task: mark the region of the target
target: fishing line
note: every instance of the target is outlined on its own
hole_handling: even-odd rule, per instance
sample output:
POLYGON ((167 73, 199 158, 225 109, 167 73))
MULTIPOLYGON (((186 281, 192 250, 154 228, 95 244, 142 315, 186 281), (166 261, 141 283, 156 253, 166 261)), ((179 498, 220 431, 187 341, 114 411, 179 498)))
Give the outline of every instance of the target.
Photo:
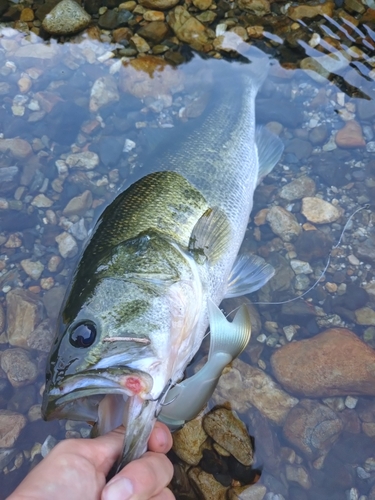
MULTIPOLYGON (((252 304, 257 305, 280 305, 292 302, 301 299, 318 285, 320 281, 325 275, 330 263, 333 251, 338 248, 347 229, 349 224, 354 216, 359 212, 365 209, 369 209, 371 205, 367 204, 359 208, 352 213, 349 217, 341 233, 337 243, 332 248, 330 252, 328 257, 327 262, 321 274, 314 284, 307 290, 302 294, 289 300, 277 302, 252 302, 252 304)), ((227 317, 239 309, 240 305, 234 309, 225 316, 227 317)))

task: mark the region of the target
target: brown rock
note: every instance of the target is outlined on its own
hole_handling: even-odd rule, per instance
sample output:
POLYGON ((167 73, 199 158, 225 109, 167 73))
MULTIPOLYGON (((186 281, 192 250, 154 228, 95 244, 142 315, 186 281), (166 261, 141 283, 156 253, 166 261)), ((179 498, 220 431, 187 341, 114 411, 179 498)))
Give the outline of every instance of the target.
POLYGON ((20 21, 25 22, 29 22, 34 20, 34 11, 30 8, 26 7, 21 11, 20 20, 20 21))
POLYGON ((49 353, 54 339, 54 330, 51 322, 48 318, 40 323, 36 329, 30 334, 27 340, 27 344, 30 349, 35 349, 41 351, 45 353, 49 353))
POLYGON ((238 0, 238 8, 248 10, 252 12, 256 15, 261 17, 270 13, 270 2, 267 0, 238 0))
POLYGON ((37 374, 37 367, 26 350, 19 348, 13 348, 5 351, 1 354, 0 363, 1 368, 3 369, 13 387, 21 387, 30 384, 35 381, 37 374))
POLYGON ((173 434, 173 450, 180 459, 190 465, 198 465, 203 455, 203 444, 207 439, 207 435, 202 426, 202 414, 196 418, 186 423, 182 429, 173 434))
POLYGON ((335 139, 337 146, 344 148, 352 148, 365 147, 366 143, 362 133, 362 129, 360 124, 354 120, 350 120, 345 123, 344 127, 337 132, 335 139))
POLYGON ((141 27, 138 31, 139 36, 143 37, 144 39, 149 40, 155 43, 159 43, 164 40, 167 35, 169 31, 169 27, 165 22, 161 21, 154 21, 143 27, 141 27))
POLYGON ((339 219, 341 215, 341 211, 336 207, 330 203, 326 201, 316 197, 306 197, 302 199, 302 207, 301 211, 304 216, 311 222, 315 224, 325 224, 333 222, 339 219))
POLYGON ((7 295, 7 334, 9 343, 14 346, 23 347, 28 347, 28 339, 30 334, 35 330, 36 326, 40 323, 43 318, 43 304, 36 295, 28 291, 21 289, 13 289, 7 295))
POLYGON ((313 18, 319 15, 323 15, 325 14, 329 16, 333 16, 334 6, 334 2, 326 2, 322 4, 310 5, 302 4, 290 7, 287 12, 289 17, 294 20, 297 20, 305 18, 313 18))
POLYGON ((254 462, 252 443, 244 423, 231 411, 225 408, 217 408, 205 415, 203 419, 203 427, 207 434, 217 443, 231 454, 241 463, 246 466, 250 466, 254 462))
POLYGON ((226 496, 227 488, 222 485, 214 479, 213 475, 205 472, 201 469, 197 467, 193 467, 188 473, 189 478, 193 485, 198 490, 200 494, 199 498, 201 498, 204 500, 225 500, 226 496))
POLYGON ((310 459, 314 459, 325 454, 329 450, 340 434, 343 428, 343 424, 335 412, 326 406, 319 403, 317 401, 305 399, 292 409, 287 417, 283 428, 283 432, 286 438, 295 446, 299 449, 310 459))
POLYGON ((28 157, 32 154, 32 149, 29 143, 24 140, 19 138, 7 139, 0 139, 0 153, 8 153, 16 159, 24 159, 28 157))
POLYGON ((208 33, 206 27, 186 10, 186 8, 182 6, 177 6, 169 15, 168 23, 171 28, 179 40, 190 44, 193 49, 207 52, 212 49, 212 44, 208 38, 208 33))
POLYGON ((22 430, 25 426, 28 420, 21 414, 8 410, 0 410, 0 448, 9 448, 13 447, 19 436, 22 430))
POLYGON ((63 215, 69 217, 75 215, 81 216, 91 207, 92 203, 92 196, 91 191, 87 190, 80 195, 71 199, 66 206, 63 211, 63 215))
POLYGON ((275 377, 285 389, 294 394, 309 397, 322 397, 354 395, 375 395, 375 353, 373 349, 363 342, 351 331, 343 328, 331 328, 310 339, 298 341, 284 346, 277 350, 271 358, 271 364, 275 377))
POLYGON ((178 4, 179 0, 140 0, 139 2, 142 6, 147 8, 150 9, 161 9, 159 10, 169 9, 173 7, 178 4))

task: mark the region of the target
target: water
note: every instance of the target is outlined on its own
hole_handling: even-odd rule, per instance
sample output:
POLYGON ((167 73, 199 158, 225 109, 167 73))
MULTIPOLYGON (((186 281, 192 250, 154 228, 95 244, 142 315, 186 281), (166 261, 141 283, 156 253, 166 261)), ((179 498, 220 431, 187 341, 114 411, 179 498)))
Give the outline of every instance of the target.
MULTIPOLYGON (((333 74, 318 81, 299 69, 284 70, 276 60, 290 63, 290 52, 300 59, 300 48, 260 41, 261 47, 275 57, 270 74, 257 99, 257 122, 270 124, 287 146, 280 163, 257 190, 243 251, 256 252, 274 265, 277 272, 272 281, 250 300, 259 303, 251 315, 258 318, 248 347, 234 367, 224 374, 210 405, 230 403, 255 438, 256 457, 253 469, 261 471, 259 483, 266 487, 266 499, 372 498, 375 422, 373 376, 370 371, 358 382, 336 391, 315 372, 309 354, 294 353, 289 363, 295 371, 288 377, 286 366, 276 363, 273 356, 282 345, 312 339, 329 328, 345 327, 371 347, 375 347, 374 293, 373 207, 375 180, 374 153, 375 84, 369 55, 350 63, 340 57, 333 74), (323 207, 316 223, 311 209, 301 198, 319 198, 331 204, 323 207), (346 122, 352 125, 348 133, 335 140, 337 132, 346 122), (347 219, 360 208, 348 225, 337 248, 347 219), (293 190, 284 188, 297 179, 303 179, 293 190), (301 418, 289 412, 299 402, 299 406, 301 418), (318 282, 302 299, 292 301, 318 282), (271 383, 278 376, 283 390, 271 383), (269 306, 264 302, 287 302, 269 306), (331 255, 324 277, 320 278, 331 255)), ((4 137, 18 142, 1 142, 0 193, 0 343, 2 370, 0 374, 0 408, 16 412, 22 429, 15 443, 8 441, 0 451, 1 498, 5 498, 41 458, 41 446, 50 435, 56 438, 88 436, 89 427, 79 422, 43 422, 39 416, 45 361, 63 294, 91 230, 103 208, 135 178, 145 174, 141 157, 174 127, 203 113, 211 83, 204 61, 176 68, 155 66, 152 59, 137 59, 146 71, 140 71, 118 60, 118 45, 79 35, 73 43, 44 42, 35 35, 4 27, 0 36, 1 131, 4 137), (13 358, 13 372, 4 354, 20 346, 27 349, 18 366, 13 358), (13 337, 13 347, 9 346, 6 331, 13 337), (78 196, 75 206, 67 205, 78 196), (1 313, 8 317, 5 326, 1 313)), ((361 372, 365 363, 371 366, 371 353, 338 340, 330 349, 320 344, 318 352, 329 352, 322 366, 335 366, 335 352, 342 352, 340 366, 347 377, 361 372)), ((366 31, 355 36, 355 45, 364 48, 373 41, 366 31)), ((182 481, 175 480, 175 490, 195 498, 189 487, 182 481)), ((226 484, 236 476, 222 464, 215 467, 226 469, 219 479, 226 484)), ((305 43, 306 55, 316 58, 321 54, 305 43)), ((237 300, 223 303, 228 313, 241 303, 237 300)), ((200 363, 207 350, 207 340, 195 362, 200 363)), ((250 474, 245 483, 255 482, 259 475, 250 474)), ((185 477, 180 467, 175 478, 185 477)), ((309 27, 322 35, 318 25, 309 27)), ((332 51, 320 40, 327 54, 332 51)), ((337 30, 328 20, 325 25, 337 30)), ((307 39, 313 36, 306 27, 307 39)))

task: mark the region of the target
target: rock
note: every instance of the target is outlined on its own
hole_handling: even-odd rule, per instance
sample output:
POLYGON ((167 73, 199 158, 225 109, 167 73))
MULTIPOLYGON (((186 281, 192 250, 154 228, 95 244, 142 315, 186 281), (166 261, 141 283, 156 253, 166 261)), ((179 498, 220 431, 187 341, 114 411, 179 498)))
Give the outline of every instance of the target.
POLYGON ((193 5, 197 8, 202 11, 205 11, 210 8, 212 4, 212 0, 193 0, 193 5))
POLYGON ((143 38, 157 44, 163 41, 166 37, 169 31, 169 27, 165 22, 161 21, 154 21, 142 27, 138 31, 138 35, 143 38))
POLYGON ((86 228, 84 219, 82 217, 79 221, 71 225, 69 229, 69 233, 76 239, 80 241, 84 241, 86 240, 88 236, 88 232, 86 228))
POLYGON ((145 53, 149 51, 150 47, 144 38, 143 38, 137 34, 136 34, 130 38, 130 41, 136 50, 140 53, 145 53))
POLYGON ((65 287, 61 286, 55 286, 46 292, 43 297, 43 302, 47 312, 48 317, 54 320, 58 317, 59 312, 61 308, 65 293, 65 287))
MULTIPOLYGON (((17 453, 17 449, 13 448, 0 448, 0 469, 1 471, 16 457, 17 453)), ((1 12, 1 1, 0 3, 0 14, 1 12)), ((0 436, 1 434, 1 428, 0 430, 0 436)))
POLYGON ((294 138, 286 145, 285 152, 294 154, 298 160, 301 160, 310 157, 312 152, 313 148, 310 142, 299 138, 294 138))
POLYGON ((97 79, 94 83, 91 89, 90 98, 89 108, 91 112, 96 113, 100 108, 113 102, 119 101, 119 94, 115 80, 110 76, 105 76, 97 79))
POLYGON ((290 409, 298 403, 297 399, 290 396, 279 387, 270 376, 261 370, 236 359, 232 364, 231 368, 225 369, 214 394, 215 401, 221 404, 225 402, 230 401, 235 411, 243 412, 252 406, 256 407, 260 413, 276 424, 281 425, 284 421, 290 409))
POLYGON ((360 99, 358 102, 357 107, 357 112, 360 119, 360 120, 365 121, 371 121, 374 117, 375 119, 375 101, 371 100, 360 99))
POLYGON ((369 263, 375 265, 375 236, 372 235, 363 242, 355 249, 355 253, 357 257, 361 260, 369 263))
MULTIPOLYGON (((48 45, 44 43, 26 43, 28 44, 19 47, 14 54, 14 58, 28 58, 46 60, 56 59, 58 56, 58 49, 57 45, 53 44, 48 45)), ((20 140, 18 139, 7 139, 10 140, 20 140)))
POLYGON ((366 146, 366 142, 362 134, 362 130, 361 126, 357 121, 353 120, 348 120, 345 124, 343 128, 338 131, 335 137, 335 141, 338 147, 345 148, 353 148, 364 147, 366 146))
POLYGON ((4 331, 5 327, 5 314, 3 306, 1 302, 0 303, 0 334, 4 331))
POLYGON ((149 9, 160 9, 158 10, 170 9, 178 4, 178 0, 140 0, 140 5, 149 9))
MULTIPOLYGON (((164 21, 165 19, 165 14, 162 12, 154 10, 147 10, 143 15, 144 20, 153 22, 156 21, 164 21)), ((207 0, 209 1, 211 0, 207 0)))
POLYGON ((302 208, 301 212, 309 221, 315 224, 325 224, 333 222, 337 220, 341 217, 341 211, 333 205, 319 198, 313 197, 306 197, 302 199, 302 208))
POLYGON ((284 346, 277 350, 271 357, 271 364, 275 377, 284 388, 293 394, 302 395, 306 397, 324 397, 354 395, 375 395, 375 373, 372 367, 375 361, 375 351, 363 342, 351 331, 343 328, 332 328, 310 339, 298 341, 284 346))
POLYGON ((34 19, 34 11, 30 8, 26 7, 22 9, 20 17, 20 21, 27 22, 33 21, 34 19))
POLYGON ((19 348, 13 348, 5 351, 1 354, 0 363, 1 368, 3 369, 13 387, 21 387, 30 384, 35 381, 38 373, 37 371, 37 367, 26 350, 19 348))
POLYGON ((116 10, 111 9, 106 11, 103 15, 101 15, 98 21, 98 24, 101 28, 111 30, 121 27, 127 26, 129 22, 135 16, 129 11, 124 9, 116 10))
POLYGON ((173 433, 173 450, 179 458, 188 464, 194 466, 198 465, 203 456, 202 451, 203 445, 207 439, 207 435, 202 426, 202 414, 196 418, 186 423, 182 429, 173 433))
POLYGON ((356 323, 362 325, 375 326, 375 312, 372 308, 368 307, 364 307, 355 311, 356 323))
POLYGON ((28 157, 32 154, 32 149, 29 143, 24 140, 19 138, 7 139, 0 138, 0 153, 5 153, 10 154, 13 158, 17 159, 22 160, 28 157))
POLYGON ((10 345, 20 347, 28 348, 28 341, 30 334, 34 331, 37 326, 43 319, 43 306, 41 301, 35 294, 23 289, 14 289, 9 292, 6 297, 7 307, 7 336, 10 345))
POLYGON ((37 350, 45 353, 49 353, 53 342, 55 333, 52 325, 50 320, 46 319, 40 323, 36 329, 28 336, 27 343, 28 348, 37 350))
POLYGON ((252 484, 254 485, 239 486, 232 488, 228 491, 228 500, 263 500, 267 490, 265 486, 261 484, 252 484))
POLYGON ((31 406, 35 403, 36 393, 36 388, 32 385, 26 385, 22 387, 19 387, 14 391, 12 396, 9 400, 7 406, 8 410, 16 411, 23 414, 27 412, 31 406))
POLYGON ((92 203, 92 195, 90 191, 86 190, 80 195, 71 199, 66 206, 63 211, 63 215, 69 217, 74 215, 83 216, 87 210, 91 207, 92 203))
POLYGON ((20 262, 21 266, 27 275, 31 277, 34 280, 38 280, 40 277, 44 269, 44 265, 39 261, 34 261, 31 259, 25 259, 20 262))
POLYGON ((332 54, 327 54, 317 57, 308 57, 301 60, 300 65, 301 69, 305 70, 308 75, 316 81, 320 83, 326 83, 331 73, 335 73, 347 67, 350 63, 350 59, 344 51, 337 51, 332 54))
POLYGON ((313 270, 308 262, 303 261, 295 259, 290 260, 290 264, 293 270, 296 274, 309 274, 313 273, 313 270))
POLYGON ((75 239, 67 232, 63 232, 55 238, 56 242, 58 243, 58 247, 60 254, 63 258, 69 258, 73 257, 77 254, 78 250, 78 246, 75 239))
POLYGON ((298 19, 308 18, 310 19, 319 16, 327 15, 331 17, 333 15, 335 3, 328 1, 328 2, 317 4, 319 5, 310 5, 302 4, 294 6, 289 7, 287 13, 290 18, 294 20, 300 20, 298 19))
POLYGON ((203 500, 226 500, 226 495, 227 487, 222 486, 219 482, 217 482, 211 474, 205 472, 199 468, 196 467, 189 470, 188 475, 189 479, 194 486, 195 489, 200 493, 200 497, 203 500))
POLYGON ((285 421, 283 432, 286 439, 304 453, 308 459, 314 459, 325 454, 329 450, 340 434, 343 428, 343 425, 340 419, 333 410, 313 400, 304 399, 290 411, 285 421))
POLYGON ((205 26, 194 17, 182 6, 177 6, 174 10, 170 12, 168 22, 169 25, 179 40, 190 44, 193 49, 207 52, 213 48, 208 38, 208 33, 205 26))
POLYGON ((294 243, 294 244, 298 257, 303 260, 309 262, 322 258, 327 258, 332 248, 333 243, 330 236, 319 230, 314 230, 312 231, 303 231, 294 243))
POLYGON ((182 88, 182 74, 179 70, 168 65, 167 62, 160 58, 155 56, 146 55, 141 58, 133 59, 122 66, 120 73, 120 80, 119 84, 120 88, 123 92, 129 93, 138 98, 143 99, 150 96, 152 97, 168 95, 182 88))
POLYGON ((254 461, 252 444, 249 435, 243 422, 231 411, 224 408, 217 408, 205 415, 203 419, 203 427, 206 432, 212 439, 233 456, 241 463, 246 466, 250 466, 254 461))
MULTIPOLYGON (((330 130, 326 123, 320 125, 313 128, 309 133, 309 138, 310 142, 314 145, 320 145, 324 143, 329 137, 330 133, 330 130)), ((305 195, 307 196, 311 196, 311 194, 309 195, 305 195)))
POLYGON ((68 155, 66 159, 66 163, 69 167, 74 168, 86 170, 91 170, 95 168, 99 165, 99 157, 96 153, 89 151, 85 151, 80 153, 75 153, 68 155))
POLYGON ((39 208, 49 208, 53 205, 53 201, 43 194, 37 194, 39 195, 35 196, 31 203, 31 205, 36 207, 39 208))
POLYGON ((289 242, 294 240, 300 233, 302 229, 294 215, 290 212, 279 206, 274 206, 268 211, 266 219, 270 225, 273 232, 277 235, 284 241, 289 242))
POLYGON ((266 15, 270 13, 271 9, 270 8, 270 2, 267 0, 238 0, 238 7, 241 9, 248 10, 252 12, 256 15, 261 17, 266 15))
POLYGON ((12 448, 18 439, 23 428, 26 426, 27 420, 24 416, 18 413, 12 411, 6 410, 0 410, 0 448, 12 448))
POLYGON ((305 489, 310 489, 312 484, 309 475, 304 466, 297 466, 286 464, 286 477, 288 481, 296 482, 305 489))
POLYGON ((41 449, 41 455, 42 455, 44 459, 56 445, 58 443, 57 442, 56 438, 49 434, 43 443, 41 449))
POLYGON ((280 197, 289 201, 297 200, 305 197, 314 196, 316 190, 316 186, 314 180, 306 176, 304 176, 294 180, 290 183, 284 186, 280 191, 280 197))
POLYGON ((73 0, 61 0, 45 17, 42 23, 43 28, 52 35, 71 35, 85 29, 89 25, 91 18, 89 14, 77 3, 73 0))

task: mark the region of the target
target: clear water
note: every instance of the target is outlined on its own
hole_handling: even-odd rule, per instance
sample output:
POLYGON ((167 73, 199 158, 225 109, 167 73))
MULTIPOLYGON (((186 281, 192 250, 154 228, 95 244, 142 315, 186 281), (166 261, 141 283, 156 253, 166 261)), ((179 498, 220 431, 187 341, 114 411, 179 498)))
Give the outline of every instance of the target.
MULTIPOLYGON (((0 167, 0 300, 5 312, 7 294, 14 288, 24 288, 45 304, 42 318, 51 320, 48 330, 52 336, 62 294, 50 290, 66 288, 89 234, 102 210, 135 178, 146 173, 142 166, 142 153, 152 150, 160 134, 164 136, 184 121, 193 119, 203 111, 209 80, 203 59, 192 71, 187 64, 176 69, 137 71, 123 64, 116 56, 116 46, 81 36, 74 43, 50 44, 5 27, 0 34, 0 88, 2 92, 0 115, 2 138, 21 138, 33 147, 28 156, 20 158, 8 151, 2 152, 0 167), (50 259, 60 255, 55 237, 64 231, 73 235, 77 245, 76 254, 63 259, 54 269, 50 259), (94 169, 66 168, 67 155, 88 150, 97 154, 98 164, 94 169), (62 213, 69 201, 87 190, 92 194, 92 205, 78 215, 66 216, 62 213), (100 97, 113 95, 113 100, 97 109, 91 94, 94 85, 104 79, 105 90, 100 97), (20 264, 25 258, 43 263, 43 270, 39 278, 30 277, 20 264)), ((299 309, 301 301, 288 303, 297 305, 297 311, 284 305, 257 305, 263 326, 240 358, 272 375, 269 360, 276 347, 288 342, 282 327, 299 325, 294 340, 312 337, 331 325, 346 326, 362 339, 367 328, 354 324, 349 315, 333 319, 325 283, 353 283, 360 288, 374 279, 370 263, 348 266, 348 255, 372 233, 375 172, 373 165, 375 148, 374 115, 361 121, 358 111, 365 97, 372 106, 375 93, 374 77, 361 67, 362 74, 348 64, 337 70, 338 78, 317 82, 301 70, 284 70, 274 58, 272 70, 259 94, 257 102, 257 122, 262 123, 277 122, 286 150, 279 164, 258 189, 254 201, 253 216, 263 209, 278 203, 294 213, 300 223, 305 223, 300 200, 288 201, 279 197, 281 187, 304 174, 316 181, 316 193, 324 199, 342 207, 344 216, 337 222, 318 226, 332 245, 318 258, 306 257, 314 271, 301 279, 296 277, 288 265, 295 249, 283 244, 265 223, 258 226, 250 221, 243 250, 258 252, 289 275, 289 287, 276 282, 250 297, 253 302, 281 302, 300 296, 318 280, 326 264, 330 248, 338 242, 348 216, 366 204, 370 206, 353 216, 321 282, 303 298, 311 305, 325 309, 326 326, 299 309), (345 149, 336 147, 332 139, 343 124, 341 116, 360 120, 367 147, 345 149), (327 127, 326 133, 321 143, 311 144, 311 134, 319 126, 327 127), (265 321, 278 323, 274 333, 265 328, 265 321)), ((367 495, 373 482, 373 473, 366 479, 359 477, 356 468, 358 464, 347 459, 347 447, 342 460, 313 471, 313 488, 305 492, 296 482, 288 489, 282 465, 284 461, 280 447, 290 446, 283 436, 280 427, 271 423, 255 410, 238 411, 254 437, 259 456, 255 467, 263 468, 262 480, 269 490, 289 498, 345 498, 346 492, 355 487, 360 494, 367 495), (349 481, 339 481, 342 467, 352 470, 349 481)), ((88 427, 81 423, 47 422, 29 419, 7 460, 2 463, 0 498, 5 498, 41 458, 38 446, 50 435, 57 439, 88 435, 88 427)), ((0 370, 0 381, 4 382, 0 398, 0 408, 12 409, 27 416, 31 406, 40 405, 46 352, 29 350, 39 372, 35 382, 16 389, 6 382, 6 374, 0 370)), ((10 348, 5 334, 8 324, 0 337, 0 351, 4 352, 10 348)), ((313 464, 297 451, 301 465, 310 471, 313 464)), ((372 398, 360 397, 358 407, 368 405, 372 398)), ((224 305, 228 312, 238 306, 237 302, 224 305)))

